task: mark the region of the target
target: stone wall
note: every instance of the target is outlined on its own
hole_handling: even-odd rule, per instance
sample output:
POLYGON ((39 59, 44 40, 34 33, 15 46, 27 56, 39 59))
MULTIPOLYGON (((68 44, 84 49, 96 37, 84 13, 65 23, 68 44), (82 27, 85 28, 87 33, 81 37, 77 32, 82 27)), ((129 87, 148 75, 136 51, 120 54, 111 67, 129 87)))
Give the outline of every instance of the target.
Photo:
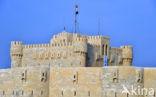
POLYGON ((144 71, 144 87, 148 89, 149 91, 150 88, 154 88, 155 90, 155 94, 152 96, 148 94, 144 96, 147 97, 156 97, 156 68, 145 68, 144 71))
POLYGON ((102 86, 101 79, 101 68, 85 68, 81 67, 83 68, 53 68, 49 71, 51 72, 50 79, 50 97, 83 97, 101 97, 101 84, 102 86))
POLYGON ((30 67, 23 67, 21 68, 17 68, 5 70, 0 70, 0 97, 48 97, 49 95, 49 69, 46 67, 34 67, 36 68, 30 67))
POLYGON ((156 88, 156 69, 154 68, 145 68, 122 66, 114 66, 99 68, 101 67, 60 67, 47 67, 43 66, 37 67, 33 66, 31 67, 24 67, 8 69, 4 69, 0 70, 0 97, 155 97, 155 95, 151 96, 152 95, 137 95, 125 94, 127 93, 122 94, 123 89, 123 85, 124 86, 131 92, 132 85, 135 88, 141 88, 139 89, 146 88, 156 88))

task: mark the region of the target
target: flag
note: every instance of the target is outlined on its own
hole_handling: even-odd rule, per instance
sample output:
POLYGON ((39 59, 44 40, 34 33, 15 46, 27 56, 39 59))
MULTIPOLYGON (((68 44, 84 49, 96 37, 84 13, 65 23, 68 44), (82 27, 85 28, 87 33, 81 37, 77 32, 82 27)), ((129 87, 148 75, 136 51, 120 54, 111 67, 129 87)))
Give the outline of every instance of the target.
POLYGON ((76 5, 76 16, 78 13, 78 5, 76 5))

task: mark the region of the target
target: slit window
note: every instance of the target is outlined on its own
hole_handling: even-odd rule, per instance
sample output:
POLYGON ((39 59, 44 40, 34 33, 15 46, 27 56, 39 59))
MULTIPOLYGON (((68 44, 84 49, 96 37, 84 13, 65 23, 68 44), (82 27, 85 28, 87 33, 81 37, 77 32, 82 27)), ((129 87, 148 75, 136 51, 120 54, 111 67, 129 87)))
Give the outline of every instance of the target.
POLYGON ((104 55, 104 45, 102 45, 102 55, 104 55))
POLYGON ((64 93, 62 90, 62 95, 63 97, 64 93))
POLYGON ((90 96, 90 91, 88 91, 88 96, 90 96))
POLYGON ((77 93, 75 92, 77 91, 74 91, 74 95, 75 97, 77 93))
POLYGON ((105 56, 107 56, 107 44, 105 47, 105 56))

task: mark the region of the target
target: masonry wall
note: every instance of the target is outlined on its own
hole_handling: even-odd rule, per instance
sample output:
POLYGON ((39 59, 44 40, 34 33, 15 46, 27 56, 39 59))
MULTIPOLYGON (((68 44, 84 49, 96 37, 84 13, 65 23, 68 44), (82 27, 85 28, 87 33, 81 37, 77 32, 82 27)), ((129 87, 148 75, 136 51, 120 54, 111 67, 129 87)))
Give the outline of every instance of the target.
POLYGON ((127 94, 122 94, 123 89, 124 91, 123 86, 125 86, 130 92, 132 85, 134 88, 139 86, 142 87, 144 86, 143 79, 142 80, 143 72, 143 68, 131 67, 120 67, 116 66, 118 67, 106 67, 102 69, 102 88, 103 94, 102 92, 103 96, 101 97, 144 97, 140 95, 139 96, 137 95, 138 96, 127 94), (140 73, 140 77, 139 75, 140 73))
POLYGON ((4 96, 2 95, 8 95, 5 97, 11 97, 12 93, 13 95, 13 90, 15 86, 14 76, 12 72, 13 72, 13 70, 7 69, 1 69, 0 72, 0 97, 4 96))
POLYGON ((0 97, 13 97, 11 96, 20 97, 48 97, 49 95, 49 69, 45 67, 34 67, 36 68, 30 67, 26 67, 28 68, 22 67, 24 68, 19 68, 4 70, 0 70, 0 81, 1 79, 0 88, 0 97), (44 77, 43 75, 44 72, 44 77))
POLYGON ((50 73, 51 73, 50 78, 50 89, 49 94, 50 92, 50 97, 102 97, 101 94, 101 84, 102 86, 101 77, 101 68, 85 68, 82 67, 78 68, 51 68, 50 73))
POLYGON ((153 96, 151 95, 140 95, 122 94, 123 89, 123 85, 131 92, 132 85, 135 88, 148 88, 146 89, 152 88, 156 89, 156 69, 154 68, 144 68, 125 66, 117 66, 101 67, 103 68, 97 67, 55 67, 37 66, 33 66, 31 67, 24 67, 8 69, 4 69, 0 70, 0 97, 151 97, 155 97, 155 93, 153 96))
POLYGON ((146 95, 144 96, 147 97, 156 97, 156 68, 145 68, 144 71, 144 87, 148 89, 149 90, 151 88, 153 88, 155 93, 154 94, 153 96, 151 95, 149 95, 149 93, 146 95))

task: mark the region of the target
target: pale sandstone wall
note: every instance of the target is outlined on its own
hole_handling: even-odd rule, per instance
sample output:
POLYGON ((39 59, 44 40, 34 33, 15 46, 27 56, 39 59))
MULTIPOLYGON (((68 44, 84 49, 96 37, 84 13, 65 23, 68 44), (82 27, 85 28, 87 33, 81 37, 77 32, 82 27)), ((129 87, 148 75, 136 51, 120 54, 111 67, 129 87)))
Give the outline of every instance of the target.
POLYGON ((13 92, 12 90, 13 90, 15 86, 14 75, 15 74, 13 74, 11 69, 1 69, 0 72, 0 97, 3 97, 3 95, 8 95, 4 97, 11 97, 11 96, 13 92))
POLYGON ((143 68, 131 67, 117 67, 119 66, 115 67, 114 66, 112 67, 104 67, 102 70, 102 97, 144 97, 140 95, 141 96, 130 95, 126 94, 122 94, 123 88, 123 84, 126 88, 127 86, 127 89, 131 90, 131 86, 138 87, 138 86, 143 87, 144 83, 143 84, 143 79, 140 77, 143 76, 143 68), (137 75, 141 74, 140 75, 140 76, 137 75))
POLYGON ((102 97, 101 94, 101 84, 102 86, 101 77, 101 68, 85 68, 81 67, 79 68, 51 68, 50 73, 50 90, 49 88, 50 97, 102 97))
MULTIPOLYGON (((156 88, 156 69, 154 68, 147 68, 131 67, 127 66, 123 67, 116 66, 99 68, 91 67, 75 67, 77 68, 67 67, 62 68, 56 67, 46 67, 44 66, 36 67, 32 66, 34 67, 25 67, 9 69, 0 70, 0 97, 63 97, 75 97, 88 97, 144 97, 141 95, 137 96, 133 95, 121 94, 123 89, 123 85, 128 88, 127 89, 131 90, 131 86, 135 87, 146 88, 156 88)), ((154 97, 154 94, 153 96, 145 95, 145 97, 154 97)))
POLYGON ((0 70, 0 81, 1 79, 0 88, 0 97, 48 97, 49 95, 49 69, 46 67, 24 67, 20 68, 17 68, 5 70, 0 70), (44 76, 43 74, 44 72, 44 76))
POLYGON ((149 95, 145 95, 145 97, 156 97, 156 68, 144 68, 144 87, 148 89, 153 88, 155 89, 155 95, 152 96, 148 94, 149 95))

